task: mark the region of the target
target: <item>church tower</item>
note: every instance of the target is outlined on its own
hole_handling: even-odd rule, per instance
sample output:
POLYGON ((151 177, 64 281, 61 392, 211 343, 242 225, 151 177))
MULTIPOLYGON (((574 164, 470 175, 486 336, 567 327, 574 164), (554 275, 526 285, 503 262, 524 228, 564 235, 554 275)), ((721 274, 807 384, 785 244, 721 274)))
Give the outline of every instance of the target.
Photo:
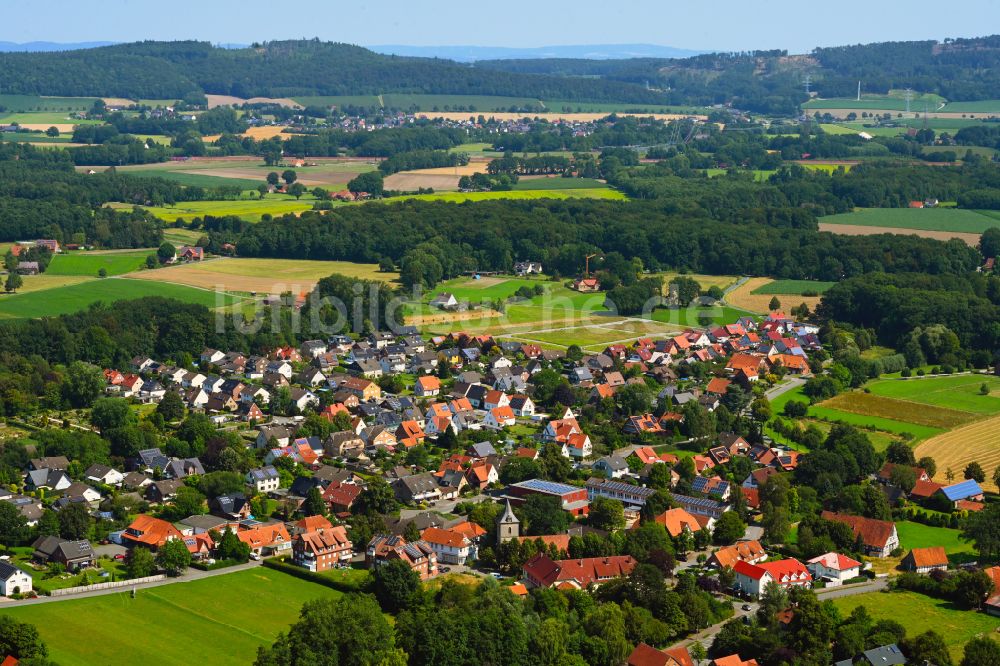
POLYGON ((514 513, 509 500, 507 500, 505 510, 497 520, 497 543, 504 543, 519 537, 519 520, 514 513))

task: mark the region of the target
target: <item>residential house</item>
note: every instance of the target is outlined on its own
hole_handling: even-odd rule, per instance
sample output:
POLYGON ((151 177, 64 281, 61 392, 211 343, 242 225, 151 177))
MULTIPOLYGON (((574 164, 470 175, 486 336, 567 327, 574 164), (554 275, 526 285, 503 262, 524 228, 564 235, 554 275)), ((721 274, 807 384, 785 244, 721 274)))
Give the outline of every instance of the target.
POLYGON ((172 524, 164 520, 156 518, 147 514, 141 514, 121 533, 123 544, 130 547, 141 546, 154 551, 159 549, 168 539, 183 539, 181 532, 172 524))
POLYGON ((792 557, 788 559, 764 562, 757 564, 751 564, 742 560, 737 562, 733 568, 735 579, 734 587, 746 594, 756 597, 760 597, 769 583, 773 582, 785 588, 794 587, 810 587, 812 582, 812 575, 802 563, 792 557))
MULTIPOLYGON (((13 595, 27 594, 33 590, 32 585, 33 581, 31 575, 6 561, 0 561, 0 596, 9 597, 13 595)), ((19 663, 17 659, 12 656, 7 656, 3 661, 1 666, 15 666, 19 663)))
POLYGON ((251 515, 250 504, 245 495, 241 493, 227 493, 209 500, 208 504, 210 513, 217 516, 238 522, 248 519, 251 515))
POLYGON ((839 585, 860 575, 862 564, 851 558, 835 552, 831 552, 809 559, 806 565, 815 580, 824 580, 828 587, 839 585))
POLYGON ((437 377, 430 375, 419 377, 416 381, 414 387, 414 395, 421 397, 428 397, 440 395, 441 385, 440 381, 437 377))
POLYGON ((55 563, 63 565, 67 571, 74 572, 80 569, 95 566, 96 556, 90 542, 86 540, 69 540, 54 536, 41 536, 32 543, 33 552, 32 557, 34 561, 44 565, 55 563))
POLYGON ((88 468, 85 472, 85 480, 95 483, 112 486, 119 486, 124 480, 124 474, 113 468, 102 464, 95 463, 88 468))
POLYGON ((340 525, 324 527, 313 530, 305 531, 295 536, 292 544, 293 560, 296 564, 314 572, 319 572, 333 568, 340 564, 350 562, 353 554, 353 545, 349 538, 345 527, 340 525))
POLYGON ((676 538, 685 532, 694 533, 703 528, 697 518, 682 508, 672 508, 653 518, 653 521, 664 526, 670 536, 676 538))
POLYGON ((421 539, 430 546, 435 553, 439 563, 463 565, 467 560, 476 558, 476 548, 472 541, 465 535, 451 530, 434 527, 429 527, 421 532, 421 539))
POLYGON ((629 471, 628 463, 622 457, 615 455, 609 455, 601 458, 594 463, 593 470, 602 473, 606 478, 613 479, 618 479, 627 475, 629 471))
POLYGON ((585 589, 598 586, 610 580, 630 575, 638 563, 629 555, 561 560, 551 560, 546 553, 538 553, 524 563, 522 571, 525 582, 532 587, 551 587, 559 589, 585 589))
POLYGON ((409 543, 402 536, 390 535, 376 535, 369 543, 366 550, 366 562, 371 569, 380 566, 394 560, 402 561, 418 574, 423 581, 438 575, 437 556, 433 548, 425 542, 419 541, 409 543))
POLYGON ((695 666, 694 662, 686 647, 680 646, 663 650, 658 650, 644 643, 640 642, 628 657, 627 666, 695 666))
POLYGON ((441 495, 437 479, 429 473, 411 475, 395 480, 392 484, 397 499, 406 503, 414 503, 437 500, 441 495))
POLYGON ((35 491, 39 490, 56 491, 60 491, 64 490, 70 486, 72 482, 70 478, 66 472, 60 469, 44 469, 35 469, 28 472, 25 477, 24 482, 26 489, 35 491))
POLYGON ((292 549, 292 540, 284 524, 280 523, 258 525, 249 529, 241 529, 236 532, 236 536, 250 547, 251 551, 259 556, 275 555, 285 553, 292 549))

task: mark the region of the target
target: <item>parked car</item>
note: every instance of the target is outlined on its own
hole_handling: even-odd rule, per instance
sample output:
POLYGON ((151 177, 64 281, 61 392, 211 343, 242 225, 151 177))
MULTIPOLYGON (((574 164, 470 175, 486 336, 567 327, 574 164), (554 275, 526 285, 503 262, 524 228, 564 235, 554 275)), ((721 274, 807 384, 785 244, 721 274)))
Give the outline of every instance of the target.
POLYGON ((743 604, 741 608, 742 608, 743 611, 750 611, 752 608, 750 604, 743 604))
POLYGON ((260 555, 254 552, 251 552, 249 556, 252 560, 256 561, 260 561, 261 559, 260 555))
POLYGON ((123 554, 119 553, 114 555, 114 559, 120 561, 121 561, 125 560, 126 556, 123 554))

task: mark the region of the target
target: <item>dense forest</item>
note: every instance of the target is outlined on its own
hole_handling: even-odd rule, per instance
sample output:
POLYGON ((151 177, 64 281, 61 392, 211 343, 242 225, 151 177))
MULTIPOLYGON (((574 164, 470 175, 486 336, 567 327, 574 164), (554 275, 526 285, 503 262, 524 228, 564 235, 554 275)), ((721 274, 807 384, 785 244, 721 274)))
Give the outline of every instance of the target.
POLYGON ((180 99, 195 91, 248 98, 257 96, 282 97, 305 95, 374 95, 388 93, 452 94, 510 96, 523 98, 662 103, 664 97, 641 86, 621 81, 521 74, 467 67, 449 60, 385 56, 354 45, 311 41, 278 41, 237 49, 219 48, 205 42, 142 42, 64 52, 0 53, 0 88, 7 94, 86 96, 110 96, 149 99, 180 99))
POLYGON ((1000 35, 980 38, 947 40, 943 44, 932 41, 894 42, 816 49, 808 56, 791 56, 785 51, 772 51, 701 55, 684 59, 644 58, 617 60, 553 59, 486 60, 475 63, 477 68, 527 74, 602 78, 663 89, 671 104, 731 104, 738 108, 764 113, 794 113, 800 103, 807 100, 802 83, 805 74, 812 74, 815 90, 822 98, 853 96, 861 79, 867 92, 887 93, 891 89, 913 88, 922 92, 939 94, 952 101, 971 101, 993 98, 1000 81, 1000 35))

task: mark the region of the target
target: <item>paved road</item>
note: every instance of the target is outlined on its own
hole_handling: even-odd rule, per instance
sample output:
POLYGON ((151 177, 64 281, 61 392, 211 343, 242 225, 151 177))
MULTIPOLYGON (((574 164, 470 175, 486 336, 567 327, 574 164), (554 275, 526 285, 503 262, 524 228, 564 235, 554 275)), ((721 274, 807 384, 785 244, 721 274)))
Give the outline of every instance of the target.
MULTIPOLYGON (((204 571, 189 568, 182 576, 175 578, 169 578, 159 581, 137 584, 134 587, 141 592, 142 590, 166 585, 183 583, 206 578, 238 572, 261 566, 261 562, 252 560, 248 563, 211 571, 204 571)), ((114 594, 130 594, 133 586, 98 590, 70 595, 53 597, 45 596, 14 602, 0 603, 0 609, 12 608, 26 605, 30 605, 114 594)), ((7 597, 0 597, 0 600, 7 601, 7 597)))
POLYGON ((785 382, 774 387, 768 390, 765 395, 769 401, 772 401, 781 395, 797 388, 805 384, 806 380, 801 377, 792 377, 785 382))

